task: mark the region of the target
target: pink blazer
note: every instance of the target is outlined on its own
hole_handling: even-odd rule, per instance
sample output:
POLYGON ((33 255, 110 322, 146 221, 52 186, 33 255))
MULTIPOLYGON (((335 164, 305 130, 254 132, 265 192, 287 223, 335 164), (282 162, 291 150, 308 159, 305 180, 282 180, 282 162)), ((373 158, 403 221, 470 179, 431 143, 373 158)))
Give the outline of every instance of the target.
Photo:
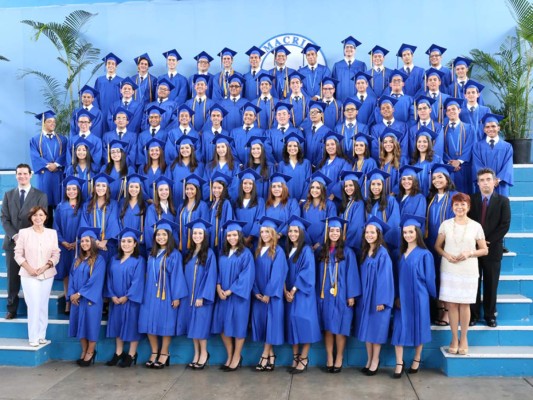
MULTIPOLYGON (((39 268, 45 265, 48 261, 52 262, 53 266, 40 275, 33 278, 41 280, 51 278, 57 274, 56 268, 60 255, 60 250, 58 246, 58 241, 57 232, 53 229, 45 228, 43 233, 38 233, 30 227, 22 229, 18 232, 19 235, 16 244, 14 254, 15 261, 20 265, 25 261, 34 268, 39 268)), ((27 277, 33 277, 25 269, 21 267, 19 273, 20 276, 27 277)))

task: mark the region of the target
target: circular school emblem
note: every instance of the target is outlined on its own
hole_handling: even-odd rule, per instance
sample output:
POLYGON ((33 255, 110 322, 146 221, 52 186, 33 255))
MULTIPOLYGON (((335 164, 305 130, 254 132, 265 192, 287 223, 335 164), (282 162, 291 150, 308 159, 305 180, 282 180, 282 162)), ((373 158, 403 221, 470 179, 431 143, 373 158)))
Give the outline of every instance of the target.
MULTIPOLYGON (((287 66, 296 70, 307 65, 305 55, 301 53, 302 50, 308 43, 315 44, 316 42, 302 35, 290 33, 285 33, 272 37, 259 46, 266 53, 262 58, 261 69, 269 70, 275 67, 274 58, 274 54, 271 52, 278 46, 282 45, 288 49, 291 53, 287 58, 287 66)), ((319 64, 327 65, 323 52, 319 50, 317 57, 319 64)))

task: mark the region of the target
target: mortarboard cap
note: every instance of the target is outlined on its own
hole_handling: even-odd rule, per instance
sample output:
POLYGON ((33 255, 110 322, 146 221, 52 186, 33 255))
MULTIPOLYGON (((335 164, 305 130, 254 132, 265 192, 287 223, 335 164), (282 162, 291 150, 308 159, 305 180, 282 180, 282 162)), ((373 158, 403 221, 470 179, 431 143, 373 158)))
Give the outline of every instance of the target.
POLYGON ((90 237, 94 239, 96 239, 100 237, 101 230, 100 228, 86 227, 79 227, 78 231, 77 232, 77 237, 80 239, 84 237, 90 237))
POLYGON ((206 60, 210 63, 213 59, 207 52, 203 51, 202 50, 199 54, 194 57, 194 58, 196 61, 200 61, 201 59, 206 60))
POLYGON ((424 217, 407 214, 403 214, 405 215, 402 215, 400 225, 402 228, 408 226, 415 226, 419 228, 421 228, 425 223, 425 219, 424 217))
POLYGON ((212 226, 212 224, 205 220, 201 218, 199 218, 192 221, 185 225, 187 228, 192 229, 201 229, 206 232, 209 232, 209 230, 212 226))
POLYGON ((246 55, 251 56, 252 54, 256 54, 260 56, 258 57, 262 57, 265 53, 263 50, 256 46, 252 46, 249 50, 245 52, 246 55))
POLYGON ((167 58, 170 56, 174 56, 177 60, 178 61, 182 59, 182 58, 176 49, 172 49, 168 51, 161 54, 166 58, 167 58))
POLYGON ((385 233, 390 229, 390 226, 385 222, 381 220, 375 216, 371 216, 368 220, 365 225, 365 227, 369 225, 375 226, 376 228, 384 234, 385 233))
POLYGON ((403 43, 405 44, 403 44, 401 45, 396 55, 398 57, 402 57, 403 52, 407 50, 411 51, 411 52, 413 55, 417 47, 417 46, 412 45, 403 43))
POLYGON ((114 53, 111 52, 102 58, 102 61, 106 62, 110 60, 111 60, 115 61, 116 65, 119 65, 122 61, 119 57, 114 54, 114 53))
POLYGON ((372 50, 367 54, 371 55, 376 54, 381 54, 384 56, 386 56, 387 55, 389 51, 386 49, 378 45, 377 45, 372 48, 372 50))
POLYGON ((341 41, 341 44, 342 42, 344 46, 349 45, 356 47, 360 46, 362 43, 353 37, 352 36, 348 36, 348 37, 341 41))
POLYGON ((137 56, 134 60, 135 64, 138 65, 140 61, 144 59, 145 60, 148 62, 148 66, 151 67, 153 66, 153 64, 148 54, 146 53, 141 54, 143 55, 137 56))
POLYGON ((425 53, 428 55, 429 55, 433 52, 437 52, 441 55, 444 54, 447 49, 438 45, 434 44, 432 44, 425 53))

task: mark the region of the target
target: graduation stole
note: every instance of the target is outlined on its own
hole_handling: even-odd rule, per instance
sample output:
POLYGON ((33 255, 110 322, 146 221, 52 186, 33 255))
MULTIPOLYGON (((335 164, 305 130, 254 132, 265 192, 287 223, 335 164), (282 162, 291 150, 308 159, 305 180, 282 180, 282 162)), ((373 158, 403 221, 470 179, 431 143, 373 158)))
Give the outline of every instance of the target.
MULTIPOLYGON (((459 134, 458 147, 459 145, 459 154, 455 154, 456 156, 458 155, 462 155, 462 148, 463 144, 466 140, 466 130, 463 123, 457 123, 459 126, 460 131, 459 134)), ((444 130, 444 138, 445 154, 449 154, 448 144, 447 143, 446 136, 448 132, 449 125, 447 125, 444 130)))
MULTIPOLYGON (((330 293, 335 297, 337 296, 338 286, 338 268, 339 262, 335 260, 335 271, 334 282, 332 288, 330 288, 330 293)), ((323 275, 321 291, 320 298, 324 300, 324 295, 326 279, 327 272, 329 261, 329 259, 324 261, 324 271, 323 275)))
POLYGON ((158 281, 157 285, 158 287, 156 295, 156 298, 161 298, 162 302, 166 300, 166 272, 167 254, 168 254, 166 250, 165 249, 165 254, 159 265, 159 272, 158 281), (162 290, 161 287, 161 282, 162 284, 162 290))
POLYGON ((125 176, 121 178, 122 182, 120 185, 120 187, 119 192, 117 197, 117 201, 119 201, 123 193, 124 198, 126 198, 127 190, 127 177, 125 176))
MULTIPOLYGON (((444 195, 443 202, 444 203, 441 207, 439 211, 439 225, 445 220, 446 216, 446 212, 450 198, 449 197, 449 191, 444 195)), ((435 194, 431 200, 427 208, 426 215, 426 222, 425 229, 424 238, 427 238, 429 234, 429 220, 430 208, 433 203, 438 196, 438 194, 435 194)))
POLYGON ((190 306, 194 306, 193 305, 195 294, 195 289, 197 274, 197 270, 199 263, 197 258, 195 262, 194 269, 193 283, 192 286, 191 291, 192 291, 191 295, 190 306))
MULTIPOLYGON (((343 219, 348 220, 348 218, 350 210, 355 203, 355 200, 351 199, 350 199, 346 207, 346 209, 344 213, 343 214, 343 219)), ((346 237, 347 229, 347 225, 349 224, 344 224, 344 229, 343 236, 346 237)))
MULTIPOLYGON (((386 85, 385 82, 385 73, 386 67, 382 66, 380 74, 382 75, 383 85, 382 90, 385 90, 386 85)), ((374 77, 375 69, 373 67, 371 68, 372 84, 371 86, 373 90, 374 88, 374 77)), ((371 64, 372 66, 372 61, 371 64)))
MULTIPOLYGON (((102 211, 101 230, 101 240, 105 240, 105 236, 106 220, 105 222, 106 215, 106 211, 107 205, 104 205, 102 211)), ((97 223, 97 205, 95 204, 93 212, 93 226, 98 228, 97 223)))
MULTIPOLYGON (((41 158, 43 158, 42 142, 43 138, 44 135, 42 129, 41 132, 39 139, 39 153, 41 158)), ((58 135, 54 134, 55 137, 58 142, 59 146, 59 152, 58 156, 62 154, 63 150, 62 147, 62 143, 58 135)), ((54 155, 51 149, 47 146, 48 149, 52 158, 55 159, 54 155)), ((74 145, 73 147, 73 152, 74 150, 74 145)))
MULTIPOLYGON (((223 87, 224 91, 224 97, 225 99, 228 95, 229 90, 228 86, 228 82, 226 79, 225 74, 225 70, 222 70, 219 74, 219 85, 223 87)), ((229 72, 228 78, 234 75, 234 70, 232 67, 229 72)))
MULTIPOLYGON (((338 104, 335 98, 334 97, 330 104, 325 107, 328 107, 332 105, 332 104, 335 105, 335 121, 336 123, 339 119, 339 109, 338 104)), ((324 115, 324 119, 325 121, 325 117, 324 115)))
MULTIPOLYGON (((352 137, 352 149, 353 157, 356 158, 357 158, 356 154, 355 153, 355 144, 356 140, 352 137)), ((354 125, 354 137, 358 132, 358 127, 357 120, 354 125)), ((344 136, 345 136, 345 132, 346 124, 344 123, 342 124, 341 135, 344 136)))
MULTIPOLYGON (((218 247, 218 241, 219 223, 219 217, 217 216, 215 216, 215 248, 218 247)), ((212 206, 211 209, 215 209, 220 199, 219 200, 215 200, 215 201, 212 206)))
MULTIPOLYGON (((306 99, 302 92, 301 96, 302 100, 302 121, 306 119, 306 99)), ((294 107, 293 107, 291 111, 292 116, 292 120, 293 124, 295 127, 297 126, 295 118, 294 107)), ((289 102, 290 102, 291 106, 293 103, 293 98, 291 97, 289 102)))
MULTIPOLYGON (((152 86, 151 81, 151 77, 150 73, 147 74, 147 78, 149 93, 149 101, 151 102, 153 101, 152 86)), ((139 82, 139 78, 140 80, 139 73, 138 75, 137 73, 135 82, 138 87, 138 90, 140 90, 142 82, 140 84, 139 82)), ((136 90, 133 97, 136 101, 137 99, 137 90, 136 90)))
MULTIPOLYGON (((188 206, 184 206, 180 212, 179 219, 179 250, 181 251, 183 250, 183 246, 182 229, 183 220, 182 216, 188 206)), ((191 229, 188 229, 187 248, 188 249, 190 249, 191 241, 191 229)), ((187 223, 191 222, 192 213, 194 209, 195 203, 193 203, 193 206, 187 218, 188 218, 187 223)))
MULTIPOLYGON (((203 101, 203 120, 205 123, 206 117, 206 109, 207 97, 205 101, 203 101)), ((193 113, 195 110, 197 102, 197 101, 196 97, 193 102, 192 107, 193 113)), ((192 116, 191 119, 191 123, 194 128, 194 122, 195 114, 194 112, 192 116)))

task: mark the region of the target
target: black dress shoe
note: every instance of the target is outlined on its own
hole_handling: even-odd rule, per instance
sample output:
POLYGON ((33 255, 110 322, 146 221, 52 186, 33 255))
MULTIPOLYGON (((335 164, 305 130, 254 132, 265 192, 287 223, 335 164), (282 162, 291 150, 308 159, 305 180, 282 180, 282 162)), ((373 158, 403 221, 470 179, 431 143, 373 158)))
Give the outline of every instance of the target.
POLYGON ((510 252, 504 245, 503 248, 503 253, 509 253, 510 252))
POLYGON ((469 327, 470 325, 471 327, 476 325, 478 321, 477 319, 471 319, 469 323, 469 327))
POLYGON ((496 319, 490 319, 486 321, 488 327, 494 328, 498 326, 497 325, 496 319))
POLYGON ((18 315, 14 312, 7 312, 6 317, 5 316, 6 320, 8 320, 15 319, 17 316, 18 315))

